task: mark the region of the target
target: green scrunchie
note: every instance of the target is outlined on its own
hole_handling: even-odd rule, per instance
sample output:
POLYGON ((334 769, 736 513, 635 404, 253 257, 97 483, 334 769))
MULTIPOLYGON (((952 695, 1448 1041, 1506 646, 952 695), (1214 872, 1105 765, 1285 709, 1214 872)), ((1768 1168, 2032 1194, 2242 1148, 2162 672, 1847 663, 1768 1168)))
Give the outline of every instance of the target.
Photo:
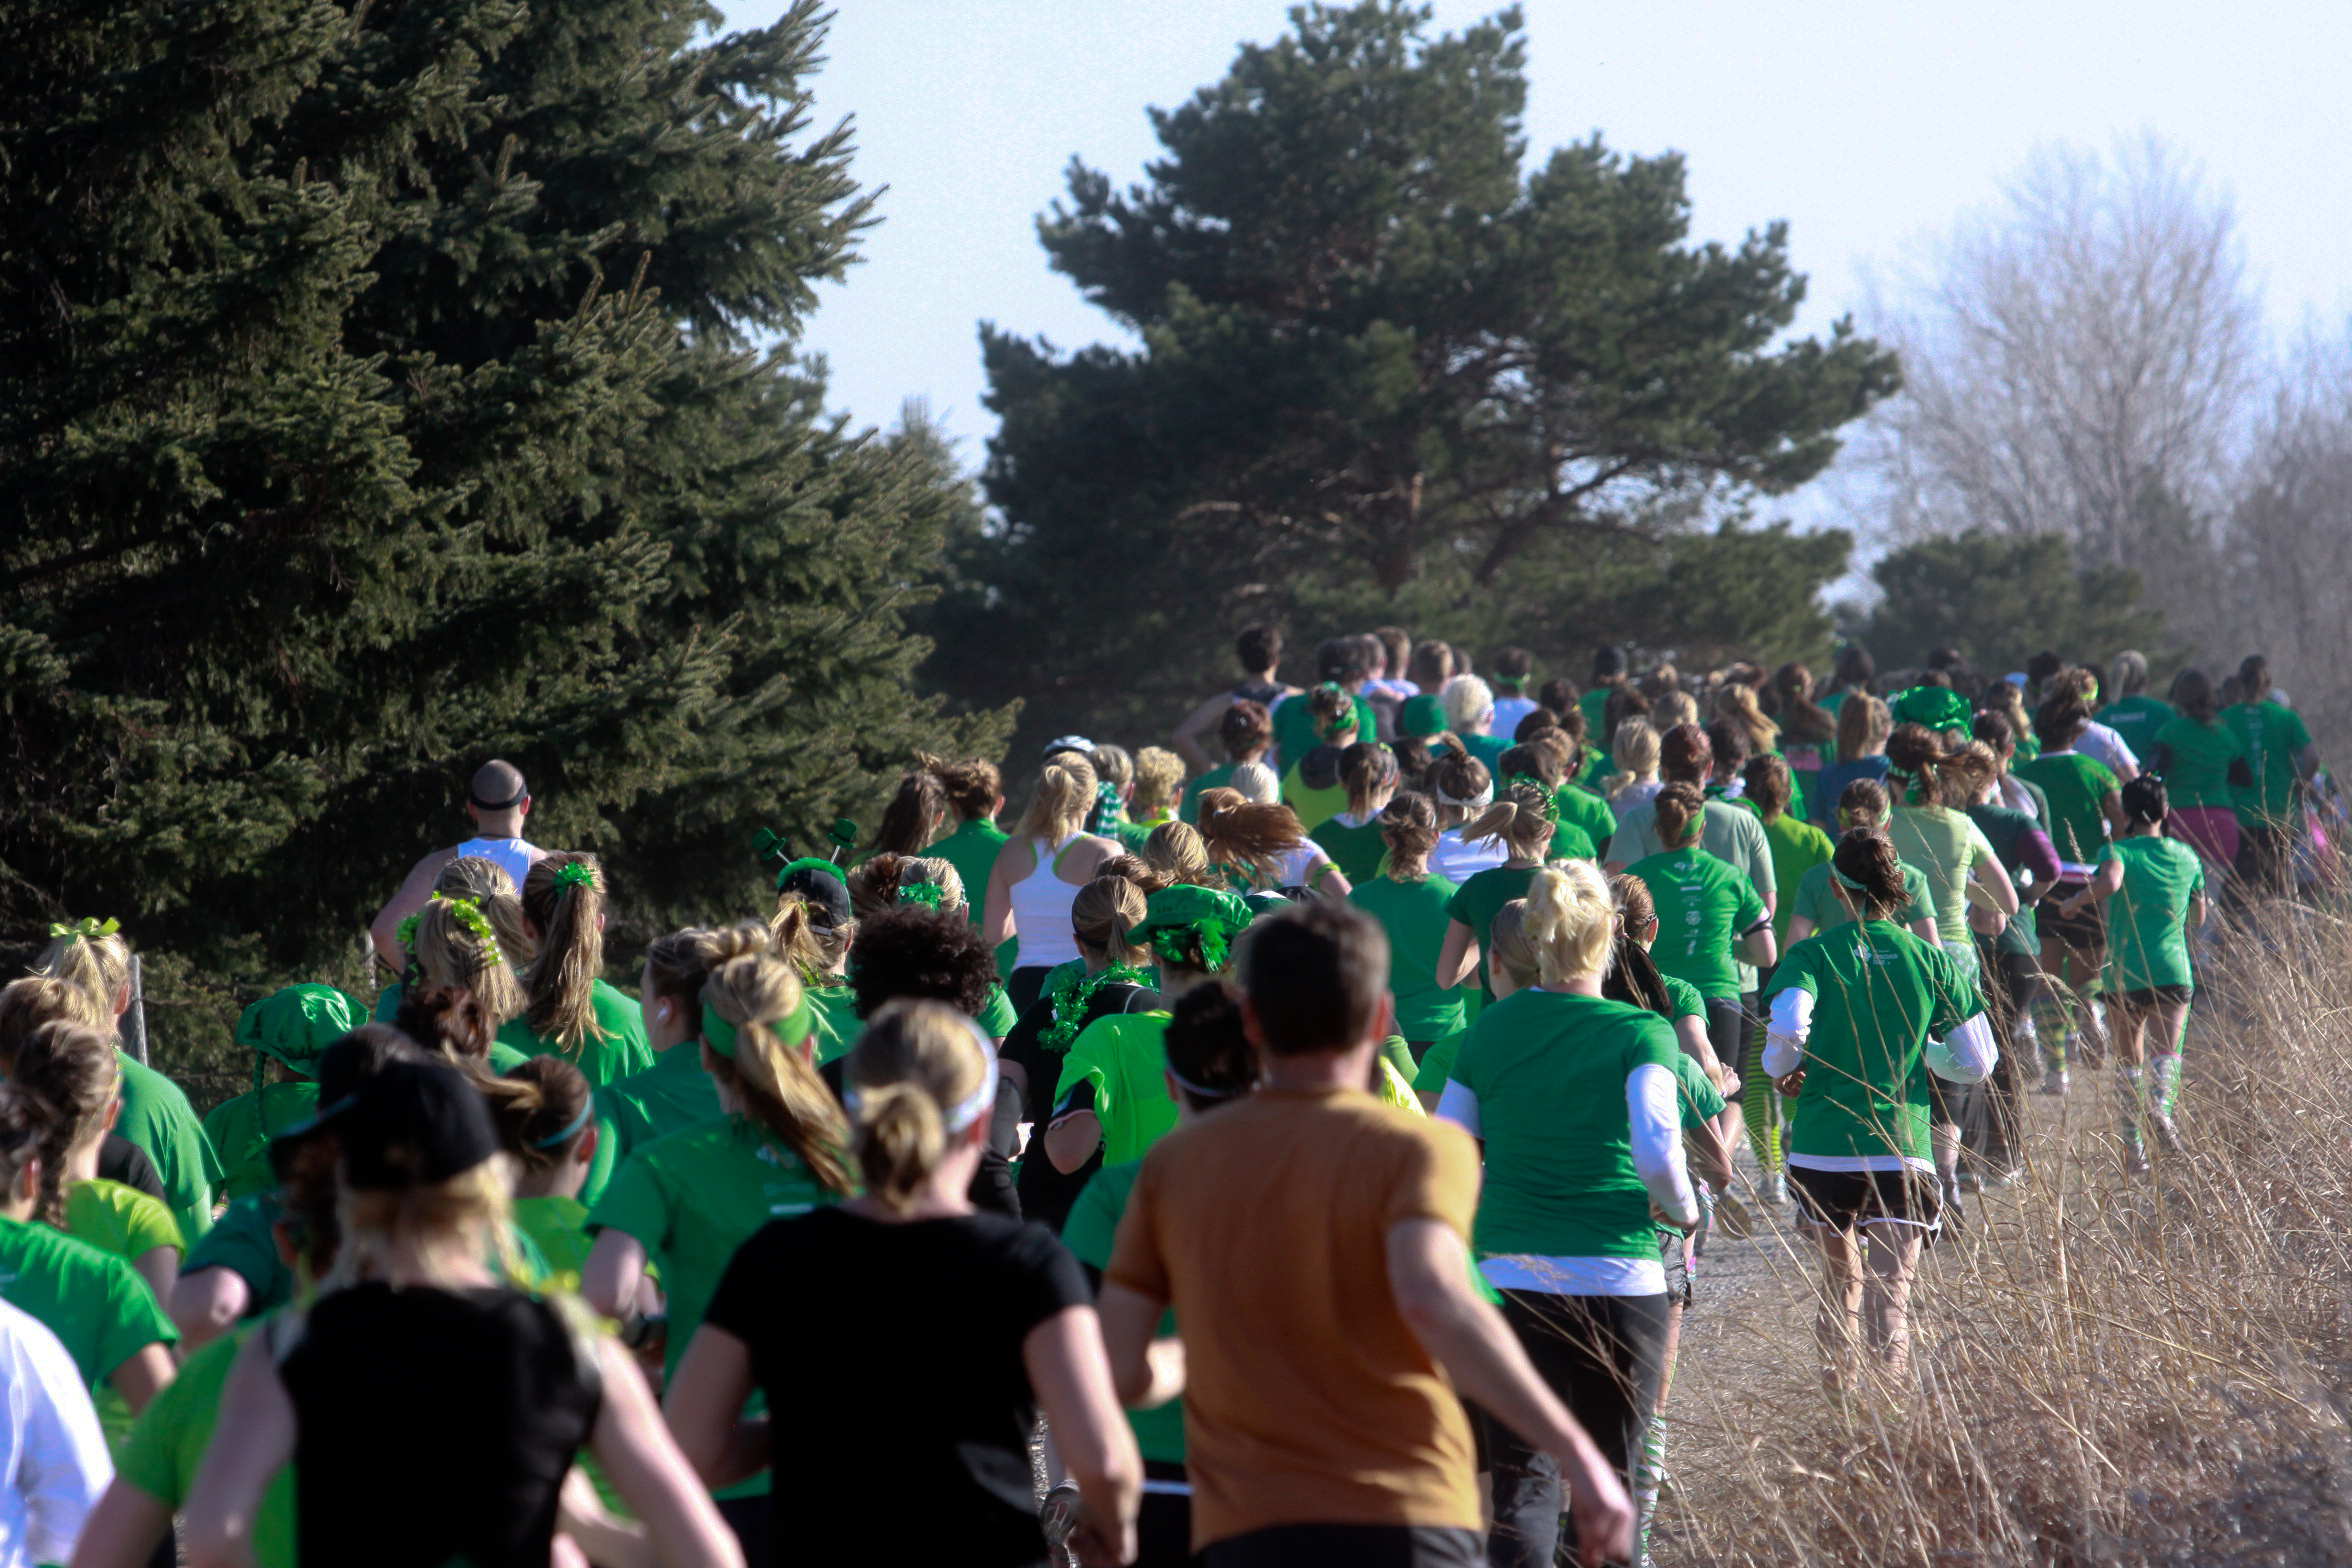
POLYGON ((902 886, 898 889, 898 901, 901 905, 912 904, 924 906, 936 910, 942 907, 945 891, 943 885, 935 881, 926 881, 902 886))
POLYGON ((556 870, 554 881, 559 890, 576 886, 596 887, 598 883, 594 867, 584 861, 573 859, 556 870))

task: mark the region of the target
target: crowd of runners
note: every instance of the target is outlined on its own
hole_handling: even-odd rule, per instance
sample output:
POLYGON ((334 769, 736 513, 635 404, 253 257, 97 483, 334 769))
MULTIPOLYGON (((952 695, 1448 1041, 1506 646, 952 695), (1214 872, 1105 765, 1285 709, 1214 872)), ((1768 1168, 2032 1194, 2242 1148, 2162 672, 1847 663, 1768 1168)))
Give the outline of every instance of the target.
POLYGON ((2144 657, 1978 673, 1952 650, 1884 678, 1855 646, 1827 674, 1741 663, 1701 674, 1604 646, 1581 687, 1506 647, 1486 660, 1393 630, 1323 643, 1308 687, 1285 686, 1277 633, 1240 638, 1241 681, 1186 715, 1163 748, 1056 739, 1008 826, 998 764, 918 757, 854 848, 760 842, 774 903, 615 953, 603 864, 531 844, 524 775, 492 761, 470 783, 474 837, 421 859, 370 928, 385 983, 371 1000, 316 982, 260 997, 237 1023, 253 1087, 206 1114, 117 1040, 135 991, 130 937, 114 918, 59 921, 33 971, 0 990, 0 1565, 575 1565, 1203 1563, 1215 1568, 1641 1562, 1668 1454, 1663 1405, 1705 1241, 1779 1219, 1818 1249, 1822 1379, 1840 1397, 1907 1374, 1907 1297, 1925 1245, 2020 1171, 2022 1096, 2086 1094, 2105 1068, 2125 1183, 2181 1148, 2182 1050, 2203 954, 2227 936, 2222 906, 2334 881, 2343 816, 2307 730, 2256 657, 2220 683, 2188 668, 2155 698, 2144 657))

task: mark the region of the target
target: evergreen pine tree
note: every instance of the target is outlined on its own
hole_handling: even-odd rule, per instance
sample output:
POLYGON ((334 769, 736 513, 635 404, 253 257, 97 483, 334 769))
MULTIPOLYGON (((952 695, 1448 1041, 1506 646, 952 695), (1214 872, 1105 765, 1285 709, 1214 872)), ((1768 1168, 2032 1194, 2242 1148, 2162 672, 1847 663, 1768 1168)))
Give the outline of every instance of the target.
POLYGON ((926 433, 860 439, 823 412, 823 386, 788 348, 819 280, 841 276, 872 207, 851 178, 848 128, 811 132, 807 85, 823 30, 816 0, 760 31, 707 39, 708 7, 679 0, 232 1, 206 6, 0 4, 0 663, 9 766, 0 782, 0 911, 19 924, 90 909, 123 915, 141 938, 261 973, 341 950, 419 852, 457 837, 463 780, 488 755, 511 757, 532 777, 540 841, 601 851, 638 918, 735 917, 758 906, 748 840, 764 824, 811 843, 837 812, 866 808, 913 748, 986 744, 996 720, 947 721, 909 688, 925 646, 901 628, 917 582, 973 502, 926 433))

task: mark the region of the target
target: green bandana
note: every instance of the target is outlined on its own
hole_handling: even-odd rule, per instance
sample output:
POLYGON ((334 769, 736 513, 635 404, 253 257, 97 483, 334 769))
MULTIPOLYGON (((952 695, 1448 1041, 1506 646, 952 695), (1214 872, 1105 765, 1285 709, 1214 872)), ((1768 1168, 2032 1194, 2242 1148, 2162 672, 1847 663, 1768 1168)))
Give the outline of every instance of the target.
MULTIPOLYGON (((737 1056, 740 1029, 719 1015, 708 1001, 704 1001, 701 1020, 701 1037, 715 1054, 731 1060, 737 1056)), ((806 987, 793 1011, 770 1026, 786 1046, 797 1046, 808 1038, 815 1026, 814 1010, 806 987)))
POLYGON ((1224 968, 1233 940, 1252 922, 1251 909, 1240 897, 1222 890, 1177 884, 1150 896, 1145 919, 1130 931, 1130 939, 1146 942, 1163 963, 1216 971, 1224 968), (1195 964, 1188 949, 1197 944, 1199 964, 1195 964))

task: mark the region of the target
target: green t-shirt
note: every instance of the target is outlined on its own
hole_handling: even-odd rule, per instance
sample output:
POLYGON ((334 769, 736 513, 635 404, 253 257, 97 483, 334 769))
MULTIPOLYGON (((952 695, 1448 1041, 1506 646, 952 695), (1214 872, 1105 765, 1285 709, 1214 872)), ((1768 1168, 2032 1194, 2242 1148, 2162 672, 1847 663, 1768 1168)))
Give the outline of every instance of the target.
POLYGON ((1104 1015, 1084 1027, 1066 1053, 1053 1099, 1057 1116, 1070 1109, 1092 1109, 1102 1126, 1104 1166, 1136 1162, 1176 1124, 1177 1108, 1165 1085, 1167 1011, 1104 1015))
POLYGON ((1768 913, 1748 878, 1729 864, 1694 846, 1645 858, 1629 867, 1629 874, 1641 879, 1651 892, 1660 924, 1651 955, 1662 973, 1686 979, 1711 1000, 1731 1000, 1742 994, 1742 970, 1732 950, 1734 941, 1764 923, 1768 913))
MULTIPOLYGON (((1832 868, 1826 862, 1807 871, 1796 890, 1794 914, 1812 919, 1815 934, 1852 922, 1852 915, 1835 894, 1832 868)), ((1917 921, 1935 919, 1935 908, 1926 875, 1908 863, 1900 864, 1908 901, 1898 923, 1908 927, 1917 921)))
POLYGON ((2172 719, 2157 731, 2152 741, 2167 753, 2161 774, 2172 809, 2226 809, 2235 806, 2237 791, 2228 778, 2232 762, 2248 761, 2245 747, 2235 732, 2218 718, 2203 724, 2184 716, 2172 719))
POLYGON ((1353 886, 1360 886, 1378 875, 1387 855, 1386 843, 1377 817, 1360 825, 1349 823, 1342 812, 1324 820, 1309 833, 1310 840, 1323 848, 1333 864, 1353 886))
POLYGON ((1518 1254, 1542 1257, 1657 1257, 1649 1196, 1633 1163, 1626 1083, 1637 1067, 1654 1064, 1671 1072, 1680 1051, 1668 1021, 1630 1004, 1528 988, 1485 1008, 1454 1061, 1451 1079, 1476 1095, 1485 1174, 1472 1238, 1479 1255, 1518 1254))
POLYGON ((2300 714, 2273 701, 2256 704, 2239 704, 2224 710, 2219 718, 2241 742, 2254 780, 2253 788, 2235 791, 2234 802, 2242 825, 2291 828, 2299 814, 2297 757, 2312 741, 2300 714))
POLYGON ((282 1209, 278 1192, 274 1189, 234 1200, 223 1211, 216 1225, 192 1245, 181 1267, 183 1275, 214 1267, 225 1268, 238 1275, 246 1284, 250 1298, 244 1315, 248 1320, 290 1302, 293 1292, 293 1274, 281 1259, 275 1242, 274 1227, 282 1209))
POLYGON ((1697 1018, 1704 1024, 1706 1017, 1705 999, 1696 987, 1681 978, 1661 972, 1660 977, 1667 991, 1670 1004, 1670 1021, 1677 1023, 1684 1018, 1697 1018))
POLYGON ((2128 745, 2142 766, 2146 766, 2161 729, 2176 716, 2176 711, 2167 703, 2144 694, 2137 694, 2121 698, 2098 711, 2096 721, 2109 727, 2128 745))
POLYGON ((2106 797, 2118 789, 2117 778, 2102 762, 2071 750, 2048 753, 2013 766, 2015 774, 2041 787, 2049 802, 2051 838, 2065 874, 2073 878, 2084 878, 2099 858, 2107 837, 2106 797))
POLYGON ((224 1171, 218 1196, 229 1201, 270 1190, 277 1184, 268 1161, 269 1140, 286 1128, 315 1117, 318 1105, 318 1085, 312 1080, 291 1080, 269 1084, 220 1104, 203 1119, 203 1129, 224 1171))
POLYGON ((1835 842, 1820 829, 1804 819, 1792 803, 1791 809, 1769 823, 1757 815, 1772 856, 1776 894, 1774 921, 1776 939, 1784 946, 1789 925, 1794 916, 1797 894, 1808 872, 1817 867, 1826 866, 1834 853, 1835 842))
POLYGON ((1429 1043, 1463 1028, 1463 989, 1441 990, 1435 982, 1435 967, 1450 918, 1448 907, 1458 890, 1453 882, 1432 874, 1407 883, 1383 875, 1354 884, 1348 901, 1380 922, 1388 936, 1390 957, 1389 985, 1395 1008, 1397 1030, 1411 1042, 1429 1043))
POLYGON ((1466 880, 1448 903, 1449 920, 1469 927, 1481 950, 1477 971, 1482 1003, 1494 1001, 1486 950, 1495 917, 1507 902, 1524 897, 1538 867, 1502 867, 1479 871, 1466 880))
POLYGON ((587 1232, 588 1206, 576 1197, 544 1196, 514 1198, 512 1206, 513 1225, 534 1242, 547 1263, 546 1288, 577 1295, 592 1242, 587 1232))
POLYGON ((1617 830, 1617 818, 1606 800, 1580 783, 1568 782, 1553 792, 1557 825, 1548 859, 1595 858, 1600 846, 1607 844, 1617 830), (1585 842, 1581 850, 1571 829, 1581 832, 1585 842))
POLYGON ((1178 810, 1179 819, 1188 825, 1197 825, 1199 796, 1214 788, 1229 787, 1237 765, 1229 762, 1208 769, 1186 785, 1178 810))
POLYGON ((117 1368, 149 1344, 177 1344, 178 1332, 143 1280, 126 1259, 37 1223, 0 1218, 0 1297, 38 1320, 58 1337, 95 1395, 117 1368))
POLYGON ((2185 937, 2185 923, 2191 903, 2206 884, 2200 856, 2178 839, 2150 836, 2128 836, 2109 843, 2103 858, 2120 862, 2124 869, 2122 887, 2111 901, 2110 939, 2113 967, 2108 978, 2114 990, 2131 991, 2161 986, 2191 986, 2195 982, 2185 937))
POLYGON ((66 1234, 131 1263, 158 1248, 167 1247, 184 1257, 188 1247, 170 1209, 158 1199, 112 1180, 96 1179, 72 1183, 66 1194, 66 1234))
POLYGON ((193 1240, 210 1226, 214 1185, 224 1173, 183 1090, 168 1077, 140 1063, 118 1048, 121 1109, 114 1132, 144 1150, 157 1170, 168 1203, 185 1236, 193 1240))
POLYGON ((1969 943, 1971 938, 1967 917, 1967 885, 1973 867, 1998 863, 1998 857, 1968 814, 1947 807, 1903 806, 1894 808, 1888 833, 1902 862, 1919 866, 1926 875, 1940 939, 1947 943, 1969 943))
POLYGON ((718 1118, 723 1112, 714 1080, 701 1067, 699 1041, 688 1040, 661 1053, 650 1068, 594 1091, 602 1138, 611 1144, 615 1169, 633 1150, 673 1132, 718 1118))
MULTIPOLYGON (((1062 1242, 1080 1262, 1100 1272, 1107 1270, 1112 1256, 1117 1228, 1141 1167, 1141 1160, 1115 1165, 1105 1164, 1088 1181, 1071 1207, 1061 1234, 1062 1242)), ((1183 1404, 1180 1398, 1153 1409, 1131 1409, 1126 1412, 1143 1459, 1178 1465, 1185 1460, 1183 1404)), ((1157 1333, 1167 1337, 1177 1332, 1173 1310, 1164 1312, 1157 1333)))
MULTIPOLYGON (((963 822, 951 833, 928 848, 924 854, 949 860, 965 884, 968 918, 975 926, 983 921, 986 890, 998 853, 1010 837, 991 820, 975 819, 963 822)), ((996 956, 1000 975, 1009 975, 1016 964, 1018 937, 1014 937, 999 945, 996 956)))
POLYGON ((648 1068, 654 1063, 639 1003, 600 978, 592 987, 592 1005, 597 1027, 575 1048, 566 1048, 552 1039, 534 1035, 523 1015, 508 1021, 498 1032, 497 1040, 528 1056, 558 1055, 579 1068, 593 1090, 648 1068))
POLYGON ((1696 1130, 1723 1112, 1727 1103, 1696 1058, 1678 1048, 1670 1065, 1676 1077, 1682 1129, 1687 1132, 1696 1130))
MULTIPOLYGON (((115 1459, 118 1477, 175 1513, 182 1510, 214 1431, 225 1386, 250 1327, 241 1328, 191 1353, 174 1378, 139 1415, 115 1459)), ((271 1480, 252 1524, 252 1551, 259 1568, 296 1568, 294 1473, 288 1465, 271 1480)))
MULTIPOLYGON (((1307 692, 1282 699, 1272 710, 1274 742, 1280 767, 1286 771, 1323 742, 1316 728, 1307 692)), ((1354 739, 1373 739, 1378 735, 1376 712, 1367 699, 1358 694, 1354 699, 1357 723, 1354 739)))
POLYGON ((1806 1077, 1791 1116, 1786 1146, 1791 1154, 1841 1159, 1898 1156, 1921 1166, 1930 1159, 1928 1070, 1924 1064, 1925 1046, 1984 1010, 1977 988, 1943 949, 1885 921, 1874 921, 1797 942, 1775 970, 1769 995, 1800 988, 1816 998, 1805 1051, 1806 1077))
POLYGON ((2038 813, 1986 802, 1969 808, 1969 814, 2018 888, 2022 907, 2007 919, 1994 943, 1998 952, 2030 956, 2038 953, 2038 937, 2033 904, 2022 902, 2029 889, 2019 881, 2025 866, 2018 846, 2032 833, 2042 831, 2038 813))
POLYGON ((839 1200, 801 1161, 748 1118, 727 1116, 658 1138, 632 1151, 585 1220, 587 1230, 616 1229, 634 1238, 660 1266, 668 1300, 667 1372, 674 1372, 736 1247, 774 1218, 798 1215, 839 1200))

